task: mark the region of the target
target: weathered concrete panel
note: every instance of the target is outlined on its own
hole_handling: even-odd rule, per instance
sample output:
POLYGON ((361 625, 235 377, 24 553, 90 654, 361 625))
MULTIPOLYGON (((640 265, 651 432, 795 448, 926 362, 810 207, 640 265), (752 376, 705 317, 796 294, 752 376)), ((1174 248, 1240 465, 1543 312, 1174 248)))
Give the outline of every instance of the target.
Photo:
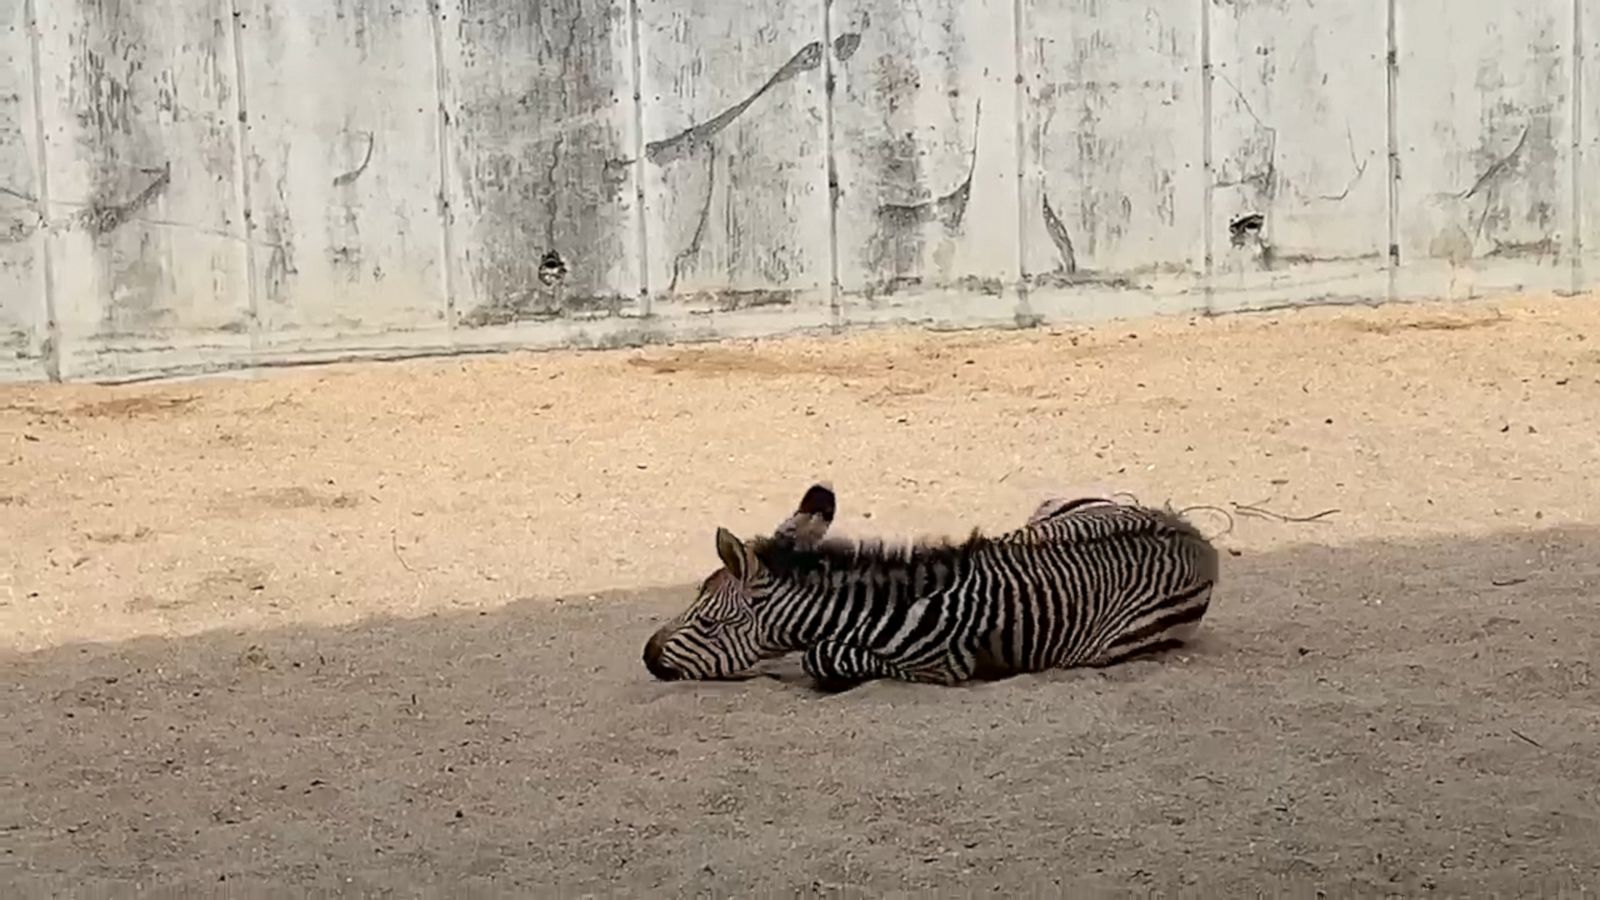
POLYGON ((1382 296, 1388 284, 1387 0, 1329 3, 1312 0, 1210 0, 1213 115, 1212 283, 1215 307, 1323 298, 1382 296))
POLYGON ((399 333, 433 328, 441 334, 447 326, 439 161, 440 116, 435 94, 435 32, 428 0, 337 0, 316 4, 286 4, 272 0, 239 0, 240 43, 250 154, 247 170, 255 250, 254 279, 262 344, 285 352, 329 346, 386 344, 399 340, 399 333))
POLYGON ((637 195, 631 159, 636 151, 630 31, 625 0, 444 0, 440 13, 443 74, 441 87, 450 116, 448 198, 452 208, 451 245, 457 266, 452 288, 460 327, 481 330, 516 323, 631 313, 638 308, 641 280, 637 195))
POLYGON ((68 378, 427 348, 585 346, 758 334, 895 319, 969 324, 1068 319, 1315 301, 1600 285, 1600 0, 1536 0, 1530 5, 1423 0, 925 0, 846 0, 734 10, 719 0, 331 0, 318 6, 261 0, 0 0, 0 380, 44 375, 56 358, 68 378))
POLYGON ((0 0, 0 381, 42 377, 45 370, 45 289, 42 260, 43 232, 35 154, 30 51, 24 0, 0 0))
POLYGON ((1051 315, 1076 315, 1086 308, 1135 313, 1151 305, 1199 305, 1198 289, 1203 268, 1203 145, 1205 121, 1200 94, 1201 37, 1200 4, 1191 0, 1023 0, 1023 69, 1027 98, 1024 215, 1025 270, 1033 289, 1032 306, 1051 315))
POLYGON ((1575 255, 1579 263, 1574 273, 1574 290, 1600 290, 1600 0, 1578 0, 1577 12, 1582 34, 1582 62, 1580 91, 1577 97, 1580 153, 1574 187, 1579 222, 1574 237, 1579 252, 1575 255))
POLYGON ((64 375, 102 375, 236 361, 248 354, 251 323, 240 185, 235 61, 230 13, 225 6, 199 0, 143 0, 137 3, 53 0, 38 5, 46 162, 51 185, 50 238, 64 375))
POLYGON ((1462 3, 1451 0, 1407 0, 1398 7, 1399 242, 1402 264, 1399 294, 1444 293, 1455 296, 1493 289, 1562 289, 1571 283, 1564 245, 1571 220, 1571 114, 1572 0, 1532 0, 1526 3, 1462 3))
POLYGON ((684 312, 776 311, 797 306, 825 310, 830 280, 822 9, 820 4, 774 4, 758 13, 729 6, 724 0, 643 0, 638 5, 641 42, 641 82, 649 278, 655 314, 669 316, 684 312))
POLYGON ((841 288, 851 296, 844 314, 854 322, 885 317, 1011 319, 1016 315, 1015 290, 1021 267, 1018 224, 1016 50, 1012 0, 936 0, 911 6, 895 0, 836 0, 831 5, 832 65, 836 85, 832 100, 833 146, 838 185, 838 265, 841 288))

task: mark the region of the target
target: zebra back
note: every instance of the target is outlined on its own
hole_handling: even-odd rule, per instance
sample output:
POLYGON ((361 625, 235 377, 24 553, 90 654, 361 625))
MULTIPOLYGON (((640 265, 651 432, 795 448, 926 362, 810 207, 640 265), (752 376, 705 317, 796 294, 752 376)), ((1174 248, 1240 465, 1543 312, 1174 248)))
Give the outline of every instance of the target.
POLYGON ((1195 545, 1215 556, 1215 549, 1196 527, 1175 510, 1120 503, 1101 498, 1080 498, 1071 501, 1057 500, 1045 501, 1023 527, 995 538, 1000 542, 1051 544, 1073 544, 1111 539, 1120 536, 1148 535, 1195 545))
POLYGON ((1180 514, 1170 509, 1088 500, 1068 503, 997 541, 1031 548, 1030 565, 1050 573, 1063 592, 1056 603, 1083 608, 1058 614, 1086 623, 1070 641, 1076 646, 1054 648, 1063 663, 1103 665, 1182 644, 1192 636, 1209 607, 1211 592, 1219 575, 1220 557, 1214 545, 1180 514))

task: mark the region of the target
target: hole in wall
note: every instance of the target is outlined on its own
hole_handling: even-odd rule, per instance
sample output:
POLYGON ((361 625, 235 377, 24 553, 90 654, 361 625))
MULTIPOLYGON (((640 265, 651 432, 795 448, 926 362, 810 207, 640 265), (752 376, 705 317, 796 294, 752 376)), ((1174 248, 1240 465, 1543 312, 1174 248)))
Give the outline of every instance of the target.
POLYGON ((1264 226, 1264 217, 1258 213, 1249 213, 1234 219, 1229 225, 1231 243, 1236 248, 1241 248, 1253 240, 1259 241, 1261 232, 1264 226))
POLYGON ((553 249, 545 252, 541 258, 538 275, 542 283, 548 286, 552 286, 561 281, 566 277, 569 271, 567 263, 558 251, 553 249))

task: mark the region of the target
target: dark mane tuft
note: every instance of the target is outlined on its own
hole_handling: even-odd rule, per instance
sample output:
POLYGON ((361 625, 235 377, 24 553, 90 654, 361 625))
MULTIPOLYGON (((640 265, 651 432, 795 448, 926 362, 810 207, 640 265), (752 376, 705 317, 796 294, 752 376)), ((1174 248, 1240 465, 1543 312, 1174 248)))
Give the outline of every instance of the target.
POLYGON ((838 537, 829 537, 813 545, 799 546, 790 541, 761 538, 752 541, 751 546, 762 565, 780 577, 799 578, 839 571, 876 572, 909 571, 931 565, 949 565, 965 561, 992 544, 992 540, 975 528, 966 538, 958 540, 945 538, 908 541, 889 541, 879 538, 854 539, 838 537))

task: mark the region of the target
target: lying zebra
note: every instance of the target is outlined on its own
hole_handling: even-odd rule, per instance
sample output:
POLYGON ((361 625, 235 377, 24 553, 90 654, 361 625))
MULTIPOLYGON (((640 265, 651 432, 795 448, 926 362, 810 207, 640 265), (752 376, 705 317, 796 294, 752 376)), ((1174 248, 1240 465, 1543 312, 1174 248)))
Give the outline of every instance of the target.
POLYGON ((803 650, 803 668, 823 690, 839 690, 876 678, 943 684, 1075 666, 1103 666, 1181 645, 1194 634, 1207 610, 1219 567, 1217 550, 1177 513, 1092 498, 1045 500, 1021 528, 993 538, 975 532, 965 541, 898 545, 826 537, 837 507, 831 488, 819 483, 808 489, 795 513, 770 537, 742 541, 723 527, 716 531, 716 550, 724 566, 705 580, 689 609, 657 630, 644 646, 643 664, 659 680, 739 678, 762 660, 803 650))

